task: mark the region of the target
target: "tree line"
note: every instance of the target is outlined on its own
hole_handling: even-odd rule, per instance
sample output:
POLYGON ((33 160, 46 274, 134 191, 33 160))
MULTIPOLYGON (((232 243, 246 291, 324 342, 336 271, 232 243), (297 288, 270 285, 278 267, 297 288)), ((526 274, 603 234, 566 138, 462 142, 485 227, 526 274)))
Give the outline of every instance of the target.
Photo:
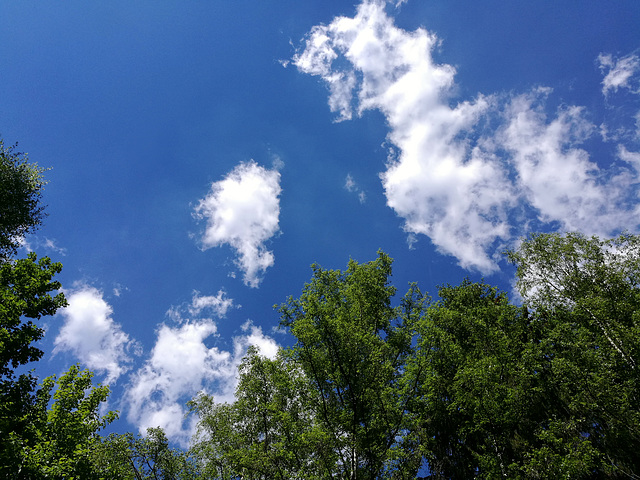
POLYGON ((144 437, 134 433, 101 435, 102 428, 117 419, 117 411, 100 415, 100 406, 108 399, 109 387, 92 384, 92 373, 74 366, 58 378, 37 379, 32 372, 17 374, 16 369, 42 358, 43 352, 34 344, 45 335, 39 320, 67 305, 56 277, 62 265, 32 253, 15 259, 22 236, 35 230, 45 217, 41 199, 44 170, 0 142, 0 477, 20 479, 347 479, 640 478, 640 307, 640 237, 626 233, 608 240, 576 233, 531 235, 506 256, 517 267, 516 286, 521 298, 515 303, 501 290, 484 282, 463 281, 458 285, 442 285, 433 299, 414 283, 400 296, 391 281, 393 260, 381 250, 370 263, 349 262, 345 270, 329 270, 313 264, 311 278, 299 295, 279 304, 280 324, 296 341, 271 360, 250 347, 238 370, 239 381, 234 403, 221 403, 203 393, 188 402, 199 429, 187 450, 173 448, 160 428, 149 429, 144 437))

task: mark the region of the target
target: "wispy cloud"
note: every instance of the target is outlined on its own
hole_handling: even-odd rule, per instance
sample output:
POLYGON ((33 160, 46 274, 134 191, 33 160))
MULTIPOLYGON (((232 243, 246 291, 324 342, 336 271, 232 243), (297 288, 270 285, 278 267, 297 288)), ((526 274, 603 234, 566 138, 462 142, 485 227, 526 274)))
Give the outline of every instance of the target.
POLYGON ((348 174, 345 180, 344 186, 346 190, 352 193, 356 194, 361 204, 364 204, 366 201, 366 193, 358 185, 350 174, 348 174))
POLYGON ((637 78, 634 82, 634 76, 640 72, 640 59, 637 55, 632 54, 619 58, 614 57, 610 54, 600 54, 598 57, 600 68, 604 76, 602 83, 602 92, 606 97, 610 91, 616 92, 620 89, 628 89, 636 93, 640 93, 637 78))
POLYGON ((112 308, 104 299, 101 291, 91 286, 82 284, 69 291, 65 292, 69 305, 60 312, 64 319, 64 323, 54 341, 55 347, 53 353, 68 351, 74 354, 81 362, 94 371, 106 373, 105 383, 112 384, 122 375, 131 369, 132 358, 130 354, 139 352, 139 345, 128 336, 122 329, 121 325, 115 322, 112 317, 113 312, 112 308))
MULTIPOLYGON (((329 87, 329 108, 338 115, 338 120, 347 120, 370 109, 377 109, 385 115, 389 128, 388 141, 394 147, 381 178, 388 205, 404 220, 404 229, 412 240, 418 234, 427 235, 441 252, 455 256, 463 267, 489 272, 497 269, 498 252, 525 232, 527 221, 533 218, 544 225, 603 234, 618 228, 634 228, 627 220, 637 214, 637 196, 630 186, 635 179, 627 172, 601 169, 580 146, 595 131, 581 108, 568 106, 548 116, 544 110, 549 89, 538 88, 521 95, 504 94, 478 95, 475 99, 454 103, 455 67, 435 62, 431 53, 440 43, 436 35, 422 28, 410 32, 397 27, 385 11, 386 2, 366 0, 358 7, 355 17, 337 17, 330 24, 313 27, 292 61, 301 72, 322 77, 329 87)), ((612 60, 608 90, 630 84, 629 72, 635 72, 635 59, 624 62, 612 60)))
POLYGON ((23 247, 27 252, 31 252, 35 250, 41 248, 53 252, 58 255, 66 256, 67 252, 65 248, 58 246, 55 240, 45 237, 41 237, 37 235, 30 235, 26 238, 22 236, 18 241, 22 249, 23 247))
POLYGON ((207 196, 201 200, 195 209, 196 218, 206 220, 207 225, 201 240, 204 249, 229 244, 237 251, 238 258, 236 262, 238 266, 244 273, 244 284, 257 288, 266 269, 274 264, 274 254, 266 248, 265 243, 279 231, 279 196, 281 192, 279 171, 266 169, 252 161, 240 164, 222 180, 213 183, 207 196))
POLYGON ((548 119, 539 103, 544 100, 544 92, 538 91, 512 98, 505 110, 505 125, 499 132, 497 139, 510 155, 509 162, 516 168, 518 189, 523 201, 534 207, 540 220, 547 223, 559 222, 564 230, 574 230, 605 236, 615 230, 629 226, 629 218, 638 213, 637 199, 631 185, 636 181, 637 173, 623 170, 602 171, 596 163, 591 160, 587 151, 578 147, 595 131, 594 127, 587 119, 583 108, 572 106, 559 109, 554 118, 548 119))
POLYGON ((219 318, 221 318, 225 316, 228 310, 234 306, 233 299, 229 298, 224 290, 219 290, 216 295, 203 296, 197 291, 194 292, 191 304, 189 308, 189 314, 198 316, 202 311, 209 311, 219 318))

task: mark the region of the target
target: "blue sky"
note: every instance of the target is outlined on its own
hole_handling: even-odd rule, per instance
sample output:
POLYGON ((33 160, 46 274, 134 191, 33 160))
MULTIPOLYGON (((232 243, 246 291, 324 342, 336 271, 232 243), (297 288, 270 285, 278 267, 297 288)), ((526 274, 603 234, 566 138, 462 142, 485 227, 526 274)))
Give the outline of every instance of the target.
POLYGON ((272 306, 300 293, 314 261, 327 268, 344 268, 350 257, 362 262, 373 259, 380 247, 395 259, 393 281, 401 293, 412 280, 435 295, 437 285, 482 278, 510 292, 513 273, 500 254, 529 232, 576 230, 600 236, 639 230, 638 176, 640 171, 640 10, 639 2, 552 1, 367 1, 239 2, 0 2, 0 136, 49 170, 45 197, 49 215, 42 230, 25 240, 25 247, 64 263, 61 279, 71 306, 47 322, 46 355, 35 370, 41 376, 58 373, 77 361, 113 387, 109 407, 120 410, 119 431, 162 425, 173 440, 186 444, 194 424, 184 417, 184 402, 202 389, 222 400, 232 400, 235 368, 249 344, 259 345, 267 356, 292 338, 275 330, 279 318, 272 306))

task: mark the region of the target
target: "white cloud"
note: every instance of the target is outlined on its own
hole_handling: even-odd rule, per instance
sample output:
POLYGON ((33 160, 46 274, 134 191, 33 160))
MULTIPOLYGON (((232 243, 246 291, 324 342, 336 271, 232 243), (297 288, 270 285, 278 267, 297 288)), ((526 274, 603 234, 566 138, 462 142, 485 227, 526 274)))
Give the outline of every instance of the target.
POLYGON ((233 375, 229 352, 220 352, 216 347, 209 348, 204 344, 204 340, 216 333, 216 327, 212 320, 201 322, 189 323, 173 328, 162 324, 157 333, 157 339, 150 358, 141 369, 131 376, 131 382, 124 399, 128 407, 127 418, 143 432, 150 427, 162 427, 170 438, 184 442, 189 438, 192 425, 185 427, 184 422, 185 413, 184 404, 186 400, 180 401, 185 395, 191 396, 203 388, 204 380, 228 379, 233 375))
POLYGON ((128 352, 132 349, 136 352, 139 348, 136 342, 132 341, 127 334, 122 331, 121 325, 112 320, 113 309, 104 299, 102 292, 95 288, 87 285, 81 285, 69 292, 65 292, 69 306, 60 311, 65 320, 54 342, 54 354, 63 351, 70 351, 83 363, 92 370, 99 372, 106 372, 105 383, 112 384, 123 374, 129 370, 132 359, 128 352))
POLYGON ((217 327, 211 319, 188 320, 180 326, 161 325, 157 332, 157 340, 149 358, 141 369, 131 376, 131 381, 124 398, 127 410, 127 418, 143 432, 150 427, 162 427, 169 438, 185 445, 195 432, 195 418, 186 419, 185 403, 201 391, 212 394, 218 402, 233 402, 237 380, 237 368, 249 345, 256 345, 264 356, 274 357, 278 349, 277 342, 263 334, 261 329, 246 322, 242 328, 245 333, 234 338, 232 352, 206 345, 209 338, 216 336, 217 327))
POLYGON ((606 236, 609 232, 628 225, 629 218, 637 208, 631 210, 624 208, 628 200, 627 196, 632 193, 630 188, 638 172, 631 175, 627 172, 602 171, 585 150, 576 147, 591 135, 595 128, 585 119, 583 108, 569 107, 560 109, 556 117, 549 121, 540 106, 534 106, 539 99, 534 93, 515 97, 505 109, 506 125, 499 136, 502 146, 510 151, 518 176, 518 186, 524 201, 537 209, 541 222, 560 222, 564 230, 577 230, 585 233, 606 236))
POLYGON ((279 231, 279 217, 280 173, 276 170, 268 170, 252 161, 240 164, 222 180, 214 182, 208 195, 200 201, 195 210, 195 216, 200 219, 206 219, 207 224, 202 240, 203 249, 230 244, 238 253, 237 265, 244 273, 244 283, 252 287, 257 287, 261 280, 261 276, 274 262, 274 254, 265 247, 265 243, 279 231))
POLYGON ((358 198, 360 203, 363 204, 366 202, 366 193, 359 186, 354 180, 352 176, 348 174, 345 180, 344 188, 348 191, 356 194, 358 198))
MULTIPOLYGON (((479 95, 472 100, 455 103, 453 98, 455 67, 435 62, 431 52, 440 44, 436 36, 422 28, 409 32, 396 27, 385 11, 385 1, 364 0, 353 18, 337 17, 330 24, 313 27, 305 40, 303 49, 294 56, 293 62, 301 72, 319 76, 329 85, 329 108, 338 114, 338 120, 351 119, 354 111, 360 116, 367 109, 377 109, 385 115, 389 128, 388 141, 394 147, 381 178, 388 205, 404 220, 404 227, 412 245, 418 233, 427 235, 441 252, 455 256, 463 267, 489 272, 497 268, 496 259, 502 249, 525 231, 525 212, 533 212, 539 220, 567 229, 578 229, 602 234, 621 227, 625 229, 638 210, 632 204, 638 200, 630 187, 635 179, 628 171, 601 170, 579 146, 595 131, 579 107, 565 107, 554 117, 545 116, 543 106, 549 89, 536 89, 525 95, 479 95)), ((628 85, 627 72, 635 69, 636 60, 626 57, 626 61, 611 59, 609 89, 628 85)), ((353 180, 348 178, 346 188, 353 188, 353 180)))
POLYGON ((628 164, 632 166, 637 175, 640 174, 640 152, 632 152, 627 149, 624 145, 618 145, 618 157, 622 160, 628 164))
POLYGON ((37 249, 42 248, 53 252, 57 254, 65 257, 67 252, 66 248, 61 247, 57 245, 55 240, 45 237, 41 237, 37 235, 29 235, 29 241, 24 237, 17 238, 17 242, 21 248, 24 248, 27 252, 31 252, 37 249))
POLYGON ((199 315, 203 310, 207 310, 213 312, 215 316, 221 318, 225 316, 229 308, 233 307, 233 299, 227 297, 225 292, 223 290, 219 290, 215 296, 201 296, 199 292, 195 291, 192 300, 189 310, 191 315, 199 315))
POLYGON ((606 97, 610 91, 616 92, 621 88, 627 88, 635 93, 639 93, 638 86, 633 84, 633 78, 636 73, 640 72, 640 58, 636 55, 632 54, 621 58, 615 58, 609 54, 600 54, 598 57, 601 71, 605 76, 602 82, 602 92, 606 97))
POLYGON ((234 339, 236 356, 240 355, 244 356, 248 347, 253 346, 257 347, 261 355, 271 359, 275 358, 280 347, 274 339, 263 334, 261 327, 253 325, 252 321, 248 320, 242 326, 242 330, 247 333, 246 335, 237 337, 234 339))
POLYGON ((422 28, 410 33, 396 27, 385 12, 383 2, 365 1, 360 5, 354 18, 339 17, 327 26, 314 27, 306 41, 306 48, 293 59, 300 71, 320 76, 329 82, 331 89, 330 109, 339 112, 341 118, 351 118, 351 83, 341 90, 335 86, 336 78, 332 63, 340 56, 347 60, 350 69, 342 78, 361 78, 357 91, 357 109, 359 114, 368 109, 380 109, 385 115, 390 127, 389 141, 399 149, 398 155, 390 159, 387 171, 381 175, 388 205, 404 218, 407 234, 427 234, 439 249, 458 258, 461 264, 491 270, 495 266, 484 250, 497 238, 508 234, 503 205, 509 202, 511 190, 499 165, 489 156, 484 156, 479 148, 471 152, 465 137, 493 100, 481 97, 473 102, 464 102, 452 108, 448 105, 455 69, 448 65, 437 65, 430 54, 438 42, 437 37, 422 28), (340 101, 336 100, 336 92, 340 92, 340 101))

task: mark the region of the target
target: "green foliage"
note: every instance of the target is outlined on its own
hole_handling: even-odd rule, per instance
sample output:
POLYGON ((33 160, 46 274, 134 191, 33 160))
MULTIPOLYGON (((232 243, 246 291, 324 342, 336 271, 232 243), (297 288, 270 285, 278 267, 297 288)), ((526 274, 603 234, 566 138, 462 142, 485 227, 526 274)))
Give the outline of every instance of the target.
POLYGON ((386 473, 398 477, 415 476, 420 464, 407 443, 398 441, 405 429, 405 401, 413 395, 411 384, 405 381, 403 373, 406 360, 412 353, 411 344, 413 324, 420 315, 426 300, 414 285, 398 308, 392 307, 391 302, 396 290, 390 283, 392 259, 380 251, 376 260, 361 265, 351 260, 346 271, 325 270, 314 264, 312 281, 306 285, 299 299, 291 299, 280 307, 282 322, 298 340, 291 353, 318 394, 312 398, 312 410, 321 430, 331 440, 332 454, 338 459, 330 473, 347 478, 379 478, 386 473))
POLYGON ((465 281, 459 287, 445 286, 440 289, 440 301, 430 306, 420 330, 415 361, 424 366, 424 375, 419 381, 419 395, 410 407, 415 416, 423 453, 428 460, 432 475, 438 478, 587 478, 596 467, 598 454, 585 433, 566 412, 568 402, 571 398, 571 381, 559 367, 567 364, 565 355, 557 364, 557 351, 549 337, 549 324, 535 315, 530 315, 527 308, 511 305, 505 295, 489 285, 465 281))
POLYGON ((26 155, 15 152, 13 147, 5 148, 2 139, 0 139, 0 261, 5 261, 14 255, 24 235, 32 232, 41 224, 44 214, 44 208, 40 203, 43 187, 46 183, 42 175, 45 170, 41 168, 36 164, 30 164, 26 155))
POLYGON ((54 275, 60 272, 62 267, 61 263, 53 263, 46 257, 38 260, 34 253, 30 253, 28 258, 0 264, 0 375, 3 379, 12 375, 13 369, 29 362, 39 360, 44 352, 31 344, 43 338, 44 330, 33 322, 43 316, 52 315, 61 307, 66 306, 66 301, 62 293, 52 294, 61 288, 60 283, 52 280, 54 275))
POLYGON ((100 405, 108 398, 109 390, 107 386, 92 387, 92 373, 88 371, 81 371, 77 366, 73 366, 57 380, 55 376, 46 378, 33 397, 21 420, 23 427, 21 432, 10 431, 3 443, 9 444, 12 448, 13 456, 6 458, 0 470, 7 478, 26 479, 36 479, 47 478, 58 479, 69 478, 98 479, 92 466, 91 457, 92 446, 96 439, 97 432, 118 417, 113 411, 103 416, 99 414, 100 405))
POLYGON ((53 280, 54 275, 60 272, 62 266, 46 258, 39 259, 32 253, 27 258, 8 262, 0 263, 0 464, 6 466, 15 465, 22 454, 21 439, 28 437, 32 412, 36 399, 34 393, 36 386, 36 380, 29 372, 16 377, 14 372, 17 367, 40 359, 44 353, 32 344, 41 339, 45 330, 33 322, 46 315, 53 315, 57 309, 66 305, 66 301, 62 293, 56 293, 60 286, 59 282, 53 280))
POLYGON ((216 404, 211 397, 200 396, 191 404, 200 417, 201 438, 194 448, 211 478, 283 478, 343 478, 347 479, 388 478, 414 478, 420 468, 421 458, 415 444, 403 437, 407 427, 406 406, 416 387, 405 381, 402 372, 411 351, 412 328, 427 300, 414 285, 399 307, 393 308, 390 301, 396 290, 390 285, 391 259, 381 252, 376 260, 362 265, 352 260, 345 272, 324 269, 313 265, 314 276, 298 299, 291 298, 280 309, 283 323, 298 340, 295 346, 269 361, 252 349, 242 363, 236 401, 232 404, 216 404))
POLYGON ((236 402, 222 405, 202 394, 191 403, 200 418, 200 433, 193 450, 207 478, 341 478, 348 479, 417 478, 427 464, 430 478, 638 478, 639 470, 640 418, 638 360, 640 238, 628 234, 609 241, 573 235, 534 235, 508 256, 518 267, 518 285, 526 304, 514 306, 503 292, 483 282, 440 287, 438 301, 431 303, 414 284, 395 308, 392 304, 391 259, 381 252, 376 260, 361 265, 351 260, 346 271, 326 270, 313 265, 313 277, 299 296, 281 305, 282 323, 296 338, 296 344, 270 361, 252 349, 241 365, 236 402))
POLYGON ((159 428, 149 428, 145 437, 135 436, 131 433, 121 434, 112 434, 105 438, 94 442, 91 455, 95 475, 104 480, 140 480, 144 479, 165 480, 186 480, 200 477, 194 462, 186 452, 170 448, 165 433, 159 428))
POLYGON ((233 404, 215 403, 212 397, 201 394, 191 402, 191 406, 201 419, 195 445, 192 451, 200 461, 205 478, 225 479, 243 478, 256 479, 325 478, 324 471, 328 447, 326 439, 316 426, 310 406, 310 397, 313 391, 299 369, 283 351, 273 360, 262 357, 252 346, 239 369, 239 384, 237 390, 237 399, 233 404), (316 458, 312 457, 316 453, 320 455, 316 458))
POLYGON ((639 475, 640 455, 640 374, 638 364, 640 357, 640 237, 627 234, 607 240, 575 234, 559 235, 533 235, 510 257, 518 267, 518 286, 524 299, 544 324, 550 369, 555 383, 548 386, 548 390, 556 392, 563 410, 546 433, 551 444, 560 444, 563 438, 566 451, 571 443, 588 444, 592 450, 590 456, 594 473, 614 476, 639 475))
POLYGON ((29 372, 16 376, 15 369, 41 358, 44 353, 33 344, 43 338, 44 329, 35 322, 45 316, 54 315, 59 308, 66 306, 65 296, 57 291, 62 287, 53 277, 61 271, 62 266, 45 257, 40 259, 32 252, 24 259, 11 259, 24 235, 39 226, 43 216, 43 208, 40 204, 41 191, 44 184, 41 168, 27 162, 26 156, 5 148, 0 139, 0 474, 3 478, 22 479, 61 478, 94 478, 89 456, 90 446, 99 430, 116 418, 113 412, 100 418, 98 410, 109 394, 108 387, 91 388, 92 374, 74 366, 57 380, 53 376, 46 379, 38 390, 35 377, 29 372))

